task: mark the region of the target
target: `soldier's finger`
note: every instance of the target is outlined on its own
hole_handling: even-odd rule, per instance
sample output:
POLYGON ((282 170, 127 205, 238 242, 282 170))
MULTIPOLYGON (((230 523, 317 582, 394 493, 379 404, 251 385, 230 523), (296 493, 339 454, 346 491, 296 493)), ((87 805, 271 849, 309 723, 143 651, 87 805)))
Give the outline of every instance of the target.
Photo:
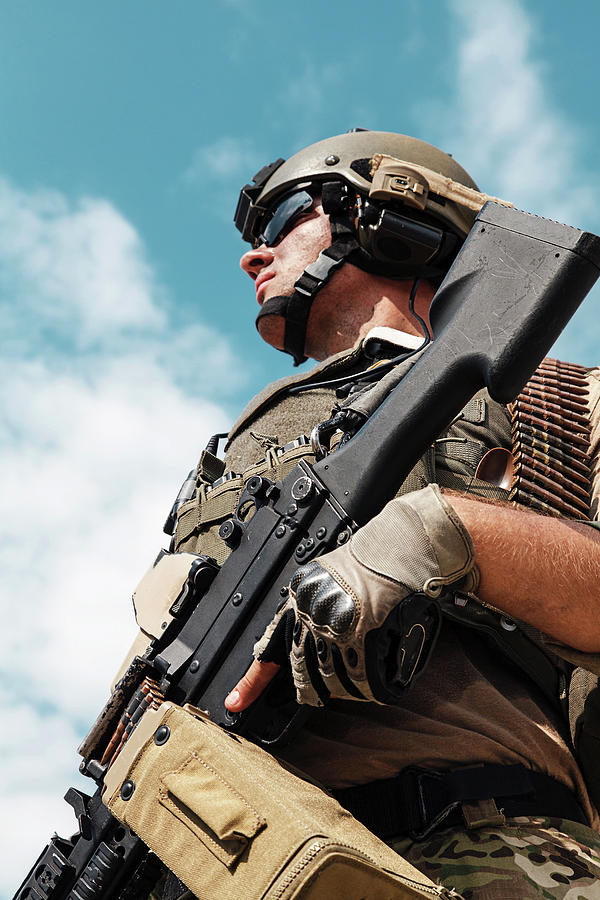
POLYGON ((254 660, 246 673, 224 701, 226 708, 232 712, 240 712, 247 708, 264 690, 281 668, 278 664, 271 662, 261 662, 254 660))

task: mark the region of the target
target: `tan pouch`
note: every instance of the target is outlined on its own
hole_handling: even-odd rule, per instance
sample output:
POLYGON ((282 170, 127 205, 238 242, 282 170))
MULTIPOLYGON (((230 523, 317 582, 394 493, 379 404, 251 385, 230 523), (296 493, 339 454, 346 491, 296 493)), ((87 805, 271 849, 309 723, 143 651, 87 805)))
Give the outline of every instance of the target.
POLYGON ((459 898, 457 894, 435 885, 359 823, 319 786, 299 776, 294 770, 255 745, 213 724, 203 713, 191 707, 182 708, 168 702, 145 715, 105 777, 104 802, 120 822, 130 827, 201 900, 400 900, 423 897, 459 898))

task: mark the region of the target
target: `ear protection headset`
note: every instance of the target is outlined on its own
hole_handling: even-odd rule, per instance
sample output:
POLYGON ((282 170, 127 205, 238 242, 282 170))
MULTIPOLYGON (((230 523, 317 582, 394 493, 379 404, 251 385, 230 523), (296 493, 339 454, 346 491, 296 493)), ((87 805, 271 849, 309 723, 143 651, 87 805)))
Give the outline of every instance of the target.
POLYGON ((402 135, 358 129, 308 147, 286 161, 281 158, 261 169, 240 193, 234 220, 244 239, 256 246, 273 245, 294 227, 299 217, 320 195, 324 211, 329 216, 332 242, 301 274, 290 296, 271 297, 263 304, 256 321, 270 314, 285 318, 284 350, 293 356, 296 366, 305 360, 304 345, 309 314, 313 299, 346 260, 367 271, 397 279, 441 279, 449 268, 483 203, 490 197, 480 193, 469 175, 449 156, 430 144, 402 135))

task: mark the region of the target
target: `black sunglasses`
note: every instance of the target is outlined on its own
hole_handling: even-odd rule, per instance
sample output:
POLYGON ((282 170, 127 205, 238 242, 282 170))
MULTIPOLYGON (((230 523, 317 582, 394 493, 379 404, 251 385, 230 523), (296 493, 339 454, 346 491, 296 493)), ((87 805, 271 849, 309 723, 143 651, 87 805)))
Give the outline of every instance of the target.
POLYGON ((293 227, 298 218, 312 207, 314 199, 312 195, 304 190, 299 190, 286 196, 267 211, 264 216, 270 216, 267 223, 255 241, 255 247, 264 244, 268 247, 273 246, 293 227))

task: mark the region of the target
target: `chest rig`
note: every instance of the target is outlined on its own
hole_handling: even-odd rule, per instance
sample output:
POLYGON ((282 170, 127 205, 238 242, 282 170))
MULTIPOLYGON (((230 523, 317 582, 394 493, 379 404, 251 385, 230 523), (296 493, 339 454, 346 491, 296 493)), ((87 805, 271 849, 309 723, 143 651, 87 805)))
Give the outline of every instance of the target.
MULTIPOLYGON (((415 466, 398 490, 398 496, 432 483, 482 497, 512 502, 550 514, 583 520, 591 519, 590 432, 586 371, 583 367, 545 359, 515 402, 506 408, 494 402, 484 390, 475 396, 415 466), (482 462, 489 452, 502 451, 507 462, 504 472, 490 481, 482 462)), ((315 424, 330 419, 332 411, 353 407, 352 395, 341 399, 334 389, 323 386, 323 380, 365 366, 357 349, 317 368, 309 375, 292 377, 273 384, 246 409, 230 433, 224 461, 206 450, 188 481, 188 494, 179 505, 172 549, 210 555, 221 565, 230 553, 225 524, 235 512, 241 519, 245 514, 237 505, 249 480, 259 474, 276 481, 288 474, 301 457, 312 463, 318 457, 308 435, 315 424), (288 386, 311 380, 317 383, 314 390, 290 396, 288 386)), ((538 631, 529 626, 512 622, 497 611, 459 596, 443 605, 444 618, 476 634, 531 679, 569 724, 572 739, 594 803, 600 805, 600 701, 598 677, 561 654, 552 652, 538 631)), ((367 402, 354 402, 355 408, 369 408, 368 391, 360 394, 367 402)))
MULTIPOLYGON (((220 565, 231 552, 225 538, 219 534, 220 526, 233 515, 247 483, 256 476, 264 476, 276 481, 288 474, 301 457, 311 463, 318 458, 319 449, 309 437, 316 423, 328 421, 340 411, 352 411, 356 406, 364 420, 377 402, 371 399, 372 389, 348 395, 324 385, 324 374, 331 378, 343 371, 365 368, 358 354, 343 354, 341 359, 324 369, 319 367, 307 378, 298 377, 275 383, 246 409, 230 433, 224 459, 220 459, 208 449, 203 452, 196 470, 190 474, 177 504, 173 542, 173 549, 211 555, 220 565), (299 383, 317 381, 314 389, 291 395, 287 389, 299 383), (361 403, 352 399, 359 395, 361 403)), ((508 490, 478 478, 475 471, 482 458, 491 448, 501 446, 508 452, 511 445, 511 427, 508 412, 482 391, 471 400, 450 427, 417 463, 398 491, 400 495, 436 482, 445 487, 469 491, 489 498, 508 499, 508 490)), ((339 433, 333 436, 331 448, 340 437, 339 433)))

